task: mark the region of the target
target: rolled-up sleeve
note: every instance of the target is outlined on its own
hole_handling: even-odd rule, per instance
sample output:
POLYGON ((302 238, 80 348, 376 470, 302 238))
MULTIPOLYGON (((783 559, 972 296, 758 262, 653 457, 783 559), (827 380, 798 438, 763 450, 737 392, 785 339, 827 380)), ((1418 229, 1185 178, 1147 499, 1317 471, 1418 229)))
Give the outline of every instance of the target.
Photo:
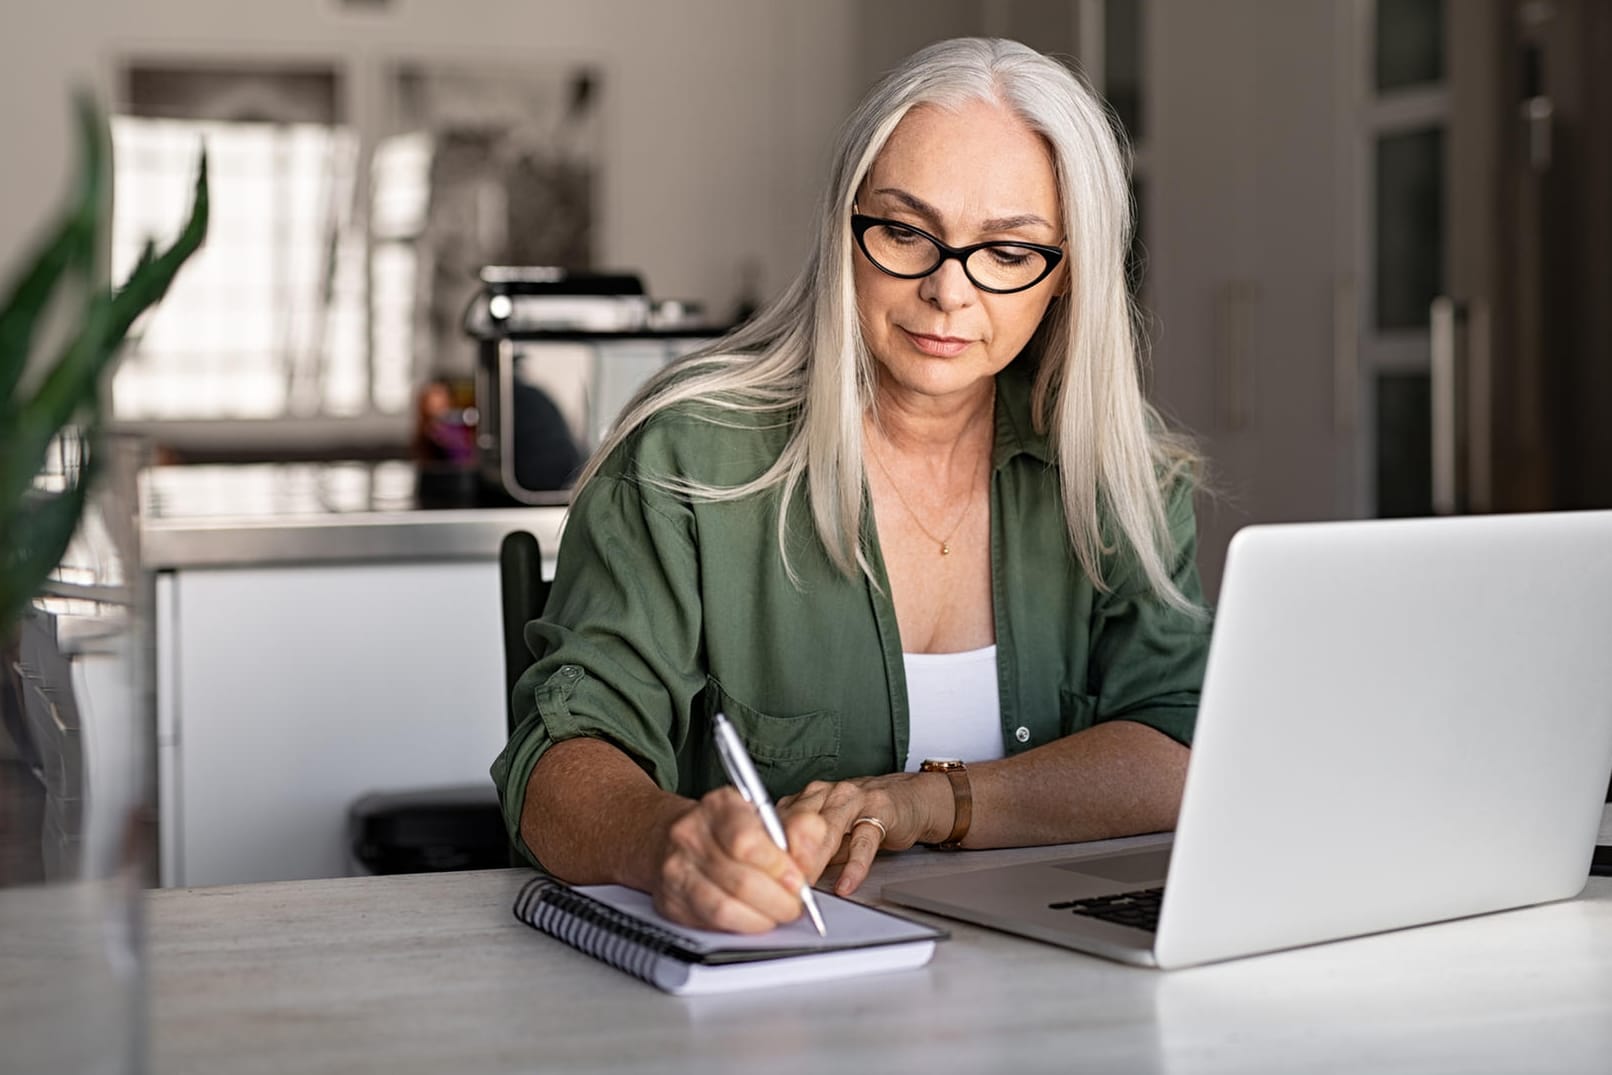
POLYGON ((700 669, 701 609, 693 517, 685 503, 627 476, 601 474, 592 480, 573 504, 562 541, 555 579, 543 616, 526 627, 526 641, 538 658, 516 684, 513 702, 517 722, 506 747, 491 766, 511 840, 530 855, 518 833, 527 784, 537 760, 555 743, 584 735, 608 741, 632 757, 663 789, 676 790, 678 779, 677 754, 687 736, 692 703, 706 682, 700 669))
MULTIPOLYGON (((1089 681, 1097 702, 1096 721, 1127 720, 1145 724, 1190 747, 1192 741, 1208 650, 1210 625, 1207 615, 1195 616, 1167 605, 1155 595, 1133 557, 1114 575, 1112 591, 1100 597, 1095 607, 1090 642, 1089 681)), ((1196 562, 1196 523, 1190 483, 1182 482, 1172 489, 1166 506, 1174 553, 1169 575, 1186 598, 1201 605, 1202 593, 1196 562)))

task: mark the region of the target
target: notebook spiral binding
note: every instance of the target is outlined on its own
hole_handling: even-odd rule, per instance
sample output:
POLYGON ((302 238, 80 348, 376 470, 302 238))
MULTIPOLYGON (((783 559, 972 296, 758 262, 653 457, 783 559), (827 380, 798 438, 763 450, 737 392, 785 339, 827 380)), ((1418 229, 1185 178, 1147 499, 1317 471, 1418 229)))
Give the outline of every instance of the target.
POLYGON ((672 934, 591 899, 550 878, 536 877, 523 886, 516 903, 516 914, 532 926, 577 949, 652 984, 653 970, 658 957, 670 955, 686 959, 691 956, 672 934))

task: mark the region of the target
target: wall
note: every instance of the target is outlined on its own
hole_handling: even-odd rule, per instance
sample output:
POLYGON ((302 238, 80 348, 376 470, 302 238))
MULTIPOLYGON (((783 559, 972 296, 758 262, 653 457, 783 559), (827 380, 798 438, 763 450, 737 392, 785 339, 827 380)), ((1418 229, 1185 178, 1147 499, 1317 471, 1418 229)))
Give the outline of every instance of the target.
POLYGON ((1078 52, 1078 27, 1082 4, 1102 0, 879 0, 858 5, 855 39, 859 73, 868 84, 920 48, 937 41, 960 36, 1010 37, 1048 53, 1072 59, 1078 52))
POLYGON ((718 317, 730 313, 740 286, 740 264, 749 257, 760 263, 764 295, 778 292, 798 268, 807 248, 812 213, 835 129, 861 90, 846 43, 851 40, 852 0, 475 0, 409 0, 351 5, 334 0, 282 0, 260 5, 235 0, 7 0, 0 12, 0 266, 10 265, 60 197, 70 170, 70 92, 75 85, 96 85, 109 100, 120 56, 311 57, 363 64, 402 58, 486 59, 491 63, 591 60, 604 71, 605 172, 600 200, 599 263, 641 270, 656 296, 702 299, 718 317))

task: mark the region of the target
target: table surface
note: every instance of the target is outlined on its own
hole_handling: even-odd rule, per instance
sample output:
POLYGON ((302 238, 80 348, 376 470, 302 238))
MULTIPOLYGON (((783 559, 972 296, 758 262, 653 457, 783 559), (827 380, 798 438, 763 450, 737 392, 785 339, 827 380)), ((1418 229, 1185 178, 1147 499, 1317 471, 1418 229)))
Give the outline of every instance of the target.
MULTIPOLYGON (((510 905, 526 870, 306 881, 150 892, 152 1071, 187 1072, 712 1072, 937 1071, 1390 1072, 1612 1071, 1612 878, 1592 878, 1576 900, 1181 971, 1134 968, 938 918, 953 934, 921 970, 704 998, 669 997, 515 921, 510 905)), ((867 887, 931 873, 1144 845, 1157 837, 1098 844, 949 855, 921 850, 883 857, 867 887)))

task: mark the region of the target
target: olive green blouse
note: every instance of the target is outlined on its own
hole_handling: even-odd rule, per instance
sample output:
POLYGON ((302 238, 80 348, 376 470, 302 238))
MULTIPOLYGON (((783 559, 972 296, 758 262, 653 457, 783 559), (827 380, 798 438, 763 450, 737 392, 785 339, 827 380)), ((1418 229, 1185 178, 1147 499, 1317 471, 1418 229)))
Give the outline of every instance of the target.
MULTIPOLYGON (((516 730, 491 768, 515 845, 527 781, 538 758, 551 744, 578 736, 599 737, 623 749, 663 788, 694 797, 726 781, 712 742, 711 715, 724 711, 742 735, 771 794, 781 797, 814 780, 899 772, 907 760, 909 729, 902 647, 871 511, 861 546, 876 579, 841 574, 821 548, 803 492, 792 501, 785 536, 798 582, 789 579, 778 545, 778 489, 729 503, 692 501, 641 479, 681 476, 726 487, 757 477, 781 452, 790 430, 777 416, 711 415, 676 407, 655 417, 618 450, 575 500, 562 538, 555 581, 542 618, 529 625, 525 636, 537 659, 515 687, 516 730)), ((999 376, 990 499, 992 573, 1002 740, 1009 757, 1109 719, 1144 723, 1185 744, 1191 741, 1208 643, 1208 625, 1157 601, 1131 556, 1116 551, 1103 566, 1109 592, 1096 588, 1072 554, 1047 440, 1031 428, 1029 375, 1011 366, 999 376)), ((1168 514, 1176 549, 1171 576, 1187 597, 1201 602, 1191 490, 1184 484, 1171 492, 1168 514)))

